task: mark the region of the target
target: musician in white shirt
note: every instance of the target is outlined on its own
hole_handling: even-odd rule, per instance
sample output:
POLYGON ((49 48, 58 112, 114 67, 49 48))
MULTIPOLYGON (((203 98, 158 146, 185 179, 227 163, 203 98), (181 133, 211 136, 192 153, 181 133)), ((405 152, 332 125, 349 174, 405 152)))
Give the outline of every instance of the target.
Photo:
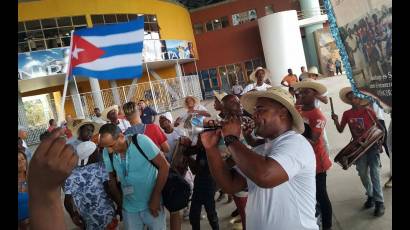
POLYGON ((252 83, 246 86, 241 95, 242 95, 250 91, 256 90, 257 91, 264 91, 273 86, 270 85, 265 83, 265 79, 268 78, 269 73, 267 69, 265 69, 262 67, 257 67, 250 75, 250 79, 255 82, 256 80, 256 83, 252 83))

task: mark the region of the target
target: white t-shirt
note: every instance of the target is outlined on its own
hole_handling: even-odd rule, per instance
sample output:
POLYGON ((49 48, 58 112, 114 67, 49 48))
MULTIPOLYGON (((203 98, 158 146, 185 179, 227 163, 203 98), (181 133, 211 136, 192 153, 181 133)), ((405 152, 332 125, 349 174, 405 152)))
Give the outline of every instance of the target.
POLYGON ((164 132, 167 138, 167 141, 170 148, 169 148, 170 150, 168 154, 166 155, 170 156, 174 152, 176 145, 177 140, 182 136, 186 136, 185 132, 186 131, 180 128, 176 127, 175 127, 172 133, 168 134, 169 133, 164 132))
POLYGON ((240 85, 236 85, 232 86, 232 93, 235 94, 239 94, 243 91, 243 87, 240 85))
MULTIPOLYGON (((280 136, 262 145, 255 147, 254 151, 261 155, 270 157, 279 163, 288 174, 289 180, 275 187, 267 189, 259 187, 252 181, 244 175, 247 180, 248 188, 248 198, 246 208, 246 229, 271 230, 271 229, 280 230, 319 230, 315 217, 316 191, 315 177, 316 175, 316 165, 315 154, 310 144, 302 135, 298 134, 294 131, 288 131, 280 136)), ((238 172, 244 174, 237 168, 238 172)))
POLYGON ((272 87, 271 85, 264 83, 263 82, 262 86, 257 86, 257 83, 255 83, 247 85, 241 95, 242 95, 254 89, 257 91, 263 91, 267 90, 267 89, 272 87))
POLYGON ((98 117, 94 116, 92 119, 93 122, 101 124, 106 124, 107 122, 100 117, 98 117))
MULTIPOLYGON (((182 125, 183 124, 190 114, 191 113, 189 113, 186 111, 182 113, 181 116, 180 116, 182 120, 181 121, 182 125)), ((198 104, 194 106, 194 110, 203 111, 209 111, 205 108, 207 107, 205 107, 200 104, 198 104)))
POLYGON ((119 124, 117 125, 121 130, 124 133, 130 126, 131 128, 131 125, 128 120, 124 119, 117 119, 119 120, 119 124))
POLYGON ((382 120, 384 120, 384 112, 382 108, 380 108, 380 107, 375 101, 372 105, 372 107, 377 117, 377 119, 382 120))

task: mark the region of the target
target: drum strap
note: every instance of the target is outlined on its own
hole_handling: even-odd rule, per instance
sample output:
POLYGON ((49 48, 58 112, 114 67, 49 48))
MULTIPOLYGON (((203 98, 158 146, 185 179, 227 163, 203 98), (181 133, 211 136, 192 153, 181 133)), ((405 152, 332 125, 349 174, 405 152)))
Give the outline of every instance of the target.
POLYGON ((386 130, 384 128, 377 119, 375 119, 369 111, 367 108, 366 111, 367 112, 369 116, 372 120, 379 128, 380 129, 384 132, 382 133, 386 133, 386 130))

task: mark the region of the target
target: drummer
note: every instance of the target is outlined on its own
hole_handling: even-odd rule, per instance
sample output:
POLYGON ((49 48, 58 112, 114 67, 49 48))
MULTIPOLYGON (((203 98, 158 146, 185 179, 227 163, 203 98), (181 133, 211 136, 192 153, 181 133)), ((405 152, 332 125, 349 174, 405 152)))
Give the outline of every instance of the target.
MULTIPOLYGON (((379 149, 376 143, 368 149, 366 153, 361 156, 356 162, 356 167, 362 183, 366 190, 367 200, 364 205, 365 210, 375 206, 374 216, 379 217, 383 215, 385 211, 384 201, 382 189, 380 182, 380 170, 381 166, 379 149), (369 168, 370 170, 370 178, 369 175, 369 168)), ((377 118, 373 111, 364 107, 368 104, 368 101, 357 97, 353 94, 351 87, 346 87, 340 90, 339 95, 342 101, 352 106, 351 109, 344 112, 342 118, 341 123, 339 123, 337 114, 332 114, 332 118, 339 133, 342 133, 347 123, 354 140, 362 136, 366 131, 372 127, 377 118)))

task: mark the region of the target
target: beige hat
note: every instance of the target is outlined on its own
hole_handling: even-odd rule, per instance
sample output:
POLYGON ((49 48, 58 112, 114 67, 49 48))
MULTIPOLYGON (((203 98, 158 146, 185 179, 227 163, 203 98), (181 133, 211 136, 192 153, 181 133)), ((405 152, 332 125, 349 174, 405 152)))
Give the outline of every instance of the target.
POLYGON ((270 73, 269 70, 268 70, 264 68, 259 66, 259 67, 256 68, 249 76, 250 80, 254 81, 255 83, 257 79, 256 80, 256 76, 255 76, 257 71, 262 70, 264 71, 265 75, 264 80, 269 77, 270 73))
MULTIPOLYGON (((350 87, 346 87, 342 88, 339 92, 339 96, 342 101, 347 104, 351 104, 351 101, 347 98, 347 94, 350 92, 352 92, 352 88, 350 87)), ((361 103, 359 103, 363 106, 364 106, 368 105, 369 101, 365 99, 361 99, 361 103)))
POLYGON ((309 68, 307 72, 307 73, 311 74, 315 74, 319 76, 321 76, 324 74, 319 73, 318 68, 315 66, 313 66, 309 68))
POLYGON ((325 94, 327 91, 327 87, 322 84, 318 82, 308 78, 306 78, 299 82, 293 84, 294 89, 296 90, 300 88, 310 88, 315 90, 321 95, 325 94))
POLYGON ((278 102, 288 109, 291 114, 293 121, 293 125, 292 129, 299 133, 304 133, 304 123, 302 118, 298 111, 296 110, 292 95, 288 91, 283 89, 279 87, 272 87, 264 91, 252 91, 245 94, 240 99, 243 106, 246 111, 250 113, 254 113, 254 109, 257 99, 263 97, 270 98, 278 102))
POLYGON ((77 124, 81 123, 84 119, 80 118, 75 118, 71 120, 72 121, 67 122, 67 129, 71 130, 72 131, 77 124))
POLYGON ((229 95, 228 94, 222 91, 221 93, 218 92, 214 90, 213 92, 215 97, 217 98, 219 102, 222 102, 222 100, 225 96, 229 95))
POLYGON ((195 103, 196 106, 198 103, 199 105, 200 101, 197 97, 190 95, 189 95, 185 97, 184 102, 184 107, 187 108, 186 101, 189 97, 190 98, 194 99, 195 103))
POLYGON ((119 111, 119 107, 118 105, 114 105, 112 106, 111 106, 107 108, 105 108, 103 112, 101 114, 102 119, 106 121, 110 121, 107 117, 108 113, 113 110, 116 110, 117 114, 119 111))
POLYGON ((95 135, 99 133, 99 130, 103 124, 90 121, 91 120, 83 120, 82 122, 74 126, 72 130, 72 134, 75 136, 79 135, 78 134, 78 130, 79 132, 80 127, 85 125, 90 124, 94 126, 94 131, 92 135, 94 136, 95 135))

